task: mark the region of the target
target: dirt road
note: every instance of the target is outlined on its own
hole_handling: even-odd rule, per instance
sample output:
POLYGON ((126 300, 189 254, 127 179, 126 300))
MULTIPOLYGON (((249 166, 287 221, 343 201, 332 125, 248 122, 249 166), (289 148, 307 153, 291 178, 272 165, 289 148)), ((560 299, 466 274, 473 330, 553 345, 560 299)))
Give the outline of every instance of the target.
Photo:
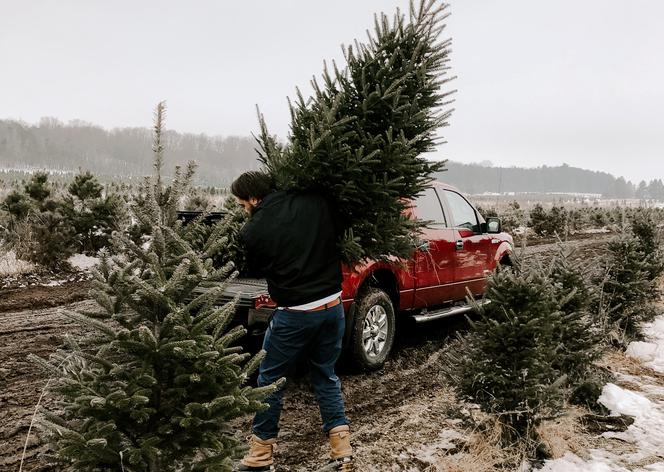
MULTIPOLYGON (((451 392, 439 379, 440 350, 448 337, 466 327, 464 318, 460 317, 415 326, 405 322, 400 327, 394 354, 382 370, 371 374, 341 373, 349 416, 353 425, 358 471, 427 470, 446 451, 459 448, 461 443, 458 432, 465 415, 458 407, 451 392)), ((25 357, 30 353, 46 357, 60 345, 67 333, 79 338, 84 334, 80 327, 73 324, 59 312, 59 307, 0 311, 0 471, 17 471, 32 415, 46 381, 41 372, 25 357)), ((327 449, 326 439, 322 434, 314 396, 304 377, 290 383, 287 391, 278 456, 281 471, 310 471, 326 461, 327 449)), ((601 237, 570 242, 575 258, 587 260, 597 256, 608 237, 601 237)), ((43 450, 37 433, 33 430, 28 445, 24 470, 46 470, 35 457, 43 450)), ((32 307, 47 306, 56 298, 47 290, 43 290, 44 299, 34 296, 24 298, 32 307)), ((525 252, 545 257, 557 248, 555 243, 528 248, 525 252)), ((66 297, 66 309, 89 309, 94 305, 89 301, 70 302, 66 297)), ((237 423, 238 431, 249 432, 249 419, 237 423)), ((47 396, 42 403, 48 405, 52 400, 47 396)))

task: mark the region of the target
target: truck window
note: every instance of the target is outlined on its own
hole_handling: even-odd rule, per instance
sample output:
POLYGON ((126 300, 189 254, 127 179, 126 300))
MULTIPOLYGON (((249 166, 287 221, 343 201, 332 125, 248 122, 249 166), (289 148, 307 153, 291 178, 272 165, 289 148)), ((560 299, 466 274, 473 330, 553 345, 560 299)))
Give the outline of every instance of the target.
POLYGON ((427 226, 432 227, 446 227, 447 225, 440 201, 436 192, 433 188, 427 188, 422 195, 419 196, 416 201, 416 214, 419 219, 433 221, 427 226))
POLYGON ((475 210, 467 201, 466 199, 456 192, 445 190, 445 194, 448 202, 452 220, 454 227, 460 227, 470 229, 476 233, 480 233, 480 227, 475 210))

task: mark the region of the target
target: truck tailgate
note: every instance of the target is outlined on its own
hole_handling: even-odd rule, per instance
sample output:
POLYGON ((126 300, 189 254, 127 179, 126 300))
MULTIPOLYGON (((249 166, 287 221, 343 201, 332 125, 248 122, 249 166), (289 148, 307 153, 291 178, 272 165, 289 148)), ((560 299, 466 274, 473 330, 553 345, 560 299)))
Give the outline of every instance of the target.
MULTIPOLYGON (((261 296, 267 295, 267 282, 263 279, 239 278, 230 281, 219 298, 219 303, 225 303, 232 300, 239 295, 239 299, 237 305, 238 308, 253 308, 255 299, 261 296)), ((201 293, 207 290, 204 288, 199 288, 194 292, 201 293)))

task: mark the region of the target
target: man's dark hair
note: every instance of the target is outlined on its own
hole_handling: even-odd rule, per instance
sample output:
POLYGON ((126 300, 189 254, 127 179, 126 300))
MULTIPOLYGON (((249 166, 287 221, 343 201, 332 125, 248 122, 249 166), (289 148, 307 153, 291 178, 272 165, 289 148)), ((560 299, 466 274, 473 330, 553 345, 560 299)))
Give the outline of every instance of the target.
POLYGON ((268 174, 258 171, 249 171, 240 175, 231 185, 231 193, 235 196, 243 200, 248 200, 251 198, 255 198, 261 200, 267 195, 273 191, 274 187, 272 179, 268 174))

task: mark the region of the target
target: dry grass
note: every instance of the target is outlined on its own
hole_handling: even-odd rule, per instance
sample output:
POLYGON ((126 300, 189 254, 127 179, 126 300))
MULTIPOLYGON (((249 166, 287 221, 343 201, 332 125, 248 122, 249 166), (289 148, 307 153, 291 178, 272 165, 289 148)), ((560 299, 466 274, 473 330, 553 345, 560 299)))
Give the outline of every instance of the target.
POLYGON ((33 264, 16 258, 15 252, 13 250, 5 253, 0 253, 0 276, 11 276, 25 274, 34 271, 35 267, 33 264))
MULTIPOLYGON (((488 415, 484 416, 475 429, 467 434, 467 439, 461 449, 440 459, 433 470, 443 472, 490 472, 498 470, 519 470, 521 464, 528 459, 529 454, 525 444, 506 447, 501 447, 501 424, 494 418, 488 415)), ((582 457, 586 455, 589 443, 585 434, 578 420, 586 411, 577 407, 568 407, 564 416, 551 420, 544 421, 542 425, 538 428, 538 432, 551 458, 559 458, 570 452, 582 457)))
POLYGON ((573 453, 579 456, 583 456, 588 448, 589 444, 586 434, 580 424, 579 418, 588 412, 578 407, 572 406, 567 406, 565 410, 565 415, 552 420, 544 421, 538 429, 542 442, 546 445, 547 451, 551 458, 556 459, 562 457, 569 452, 573 453))
MULTIPOLYGON (((657 380, 659 384, 664 384, 664 374, 653 369, 644 364, 641 360, 629 356, 624 352, 616 350, 609 350, 598 363, 601 367, 605 367, 616 373, 621 373, 636 377, 649 377, 657 380)), ((626 382, 618 382, 619 385, 627 387, 626 382)), ((628 387, 634 387, 634 384, 628 387)))
POLYGON ((512 465, 511 470, 515 470, 523 462, 527 455, 525 448, 514 447, 510 448, 505 448, 500 445, 502 425, 493 417, 479 412, 477 414, 482 416, 475 429, 467 433, 466 440, 459 450, 443 457, 437 462, 434 470, 443 472, 487 472, 505 469, 507 465, 512 465))

